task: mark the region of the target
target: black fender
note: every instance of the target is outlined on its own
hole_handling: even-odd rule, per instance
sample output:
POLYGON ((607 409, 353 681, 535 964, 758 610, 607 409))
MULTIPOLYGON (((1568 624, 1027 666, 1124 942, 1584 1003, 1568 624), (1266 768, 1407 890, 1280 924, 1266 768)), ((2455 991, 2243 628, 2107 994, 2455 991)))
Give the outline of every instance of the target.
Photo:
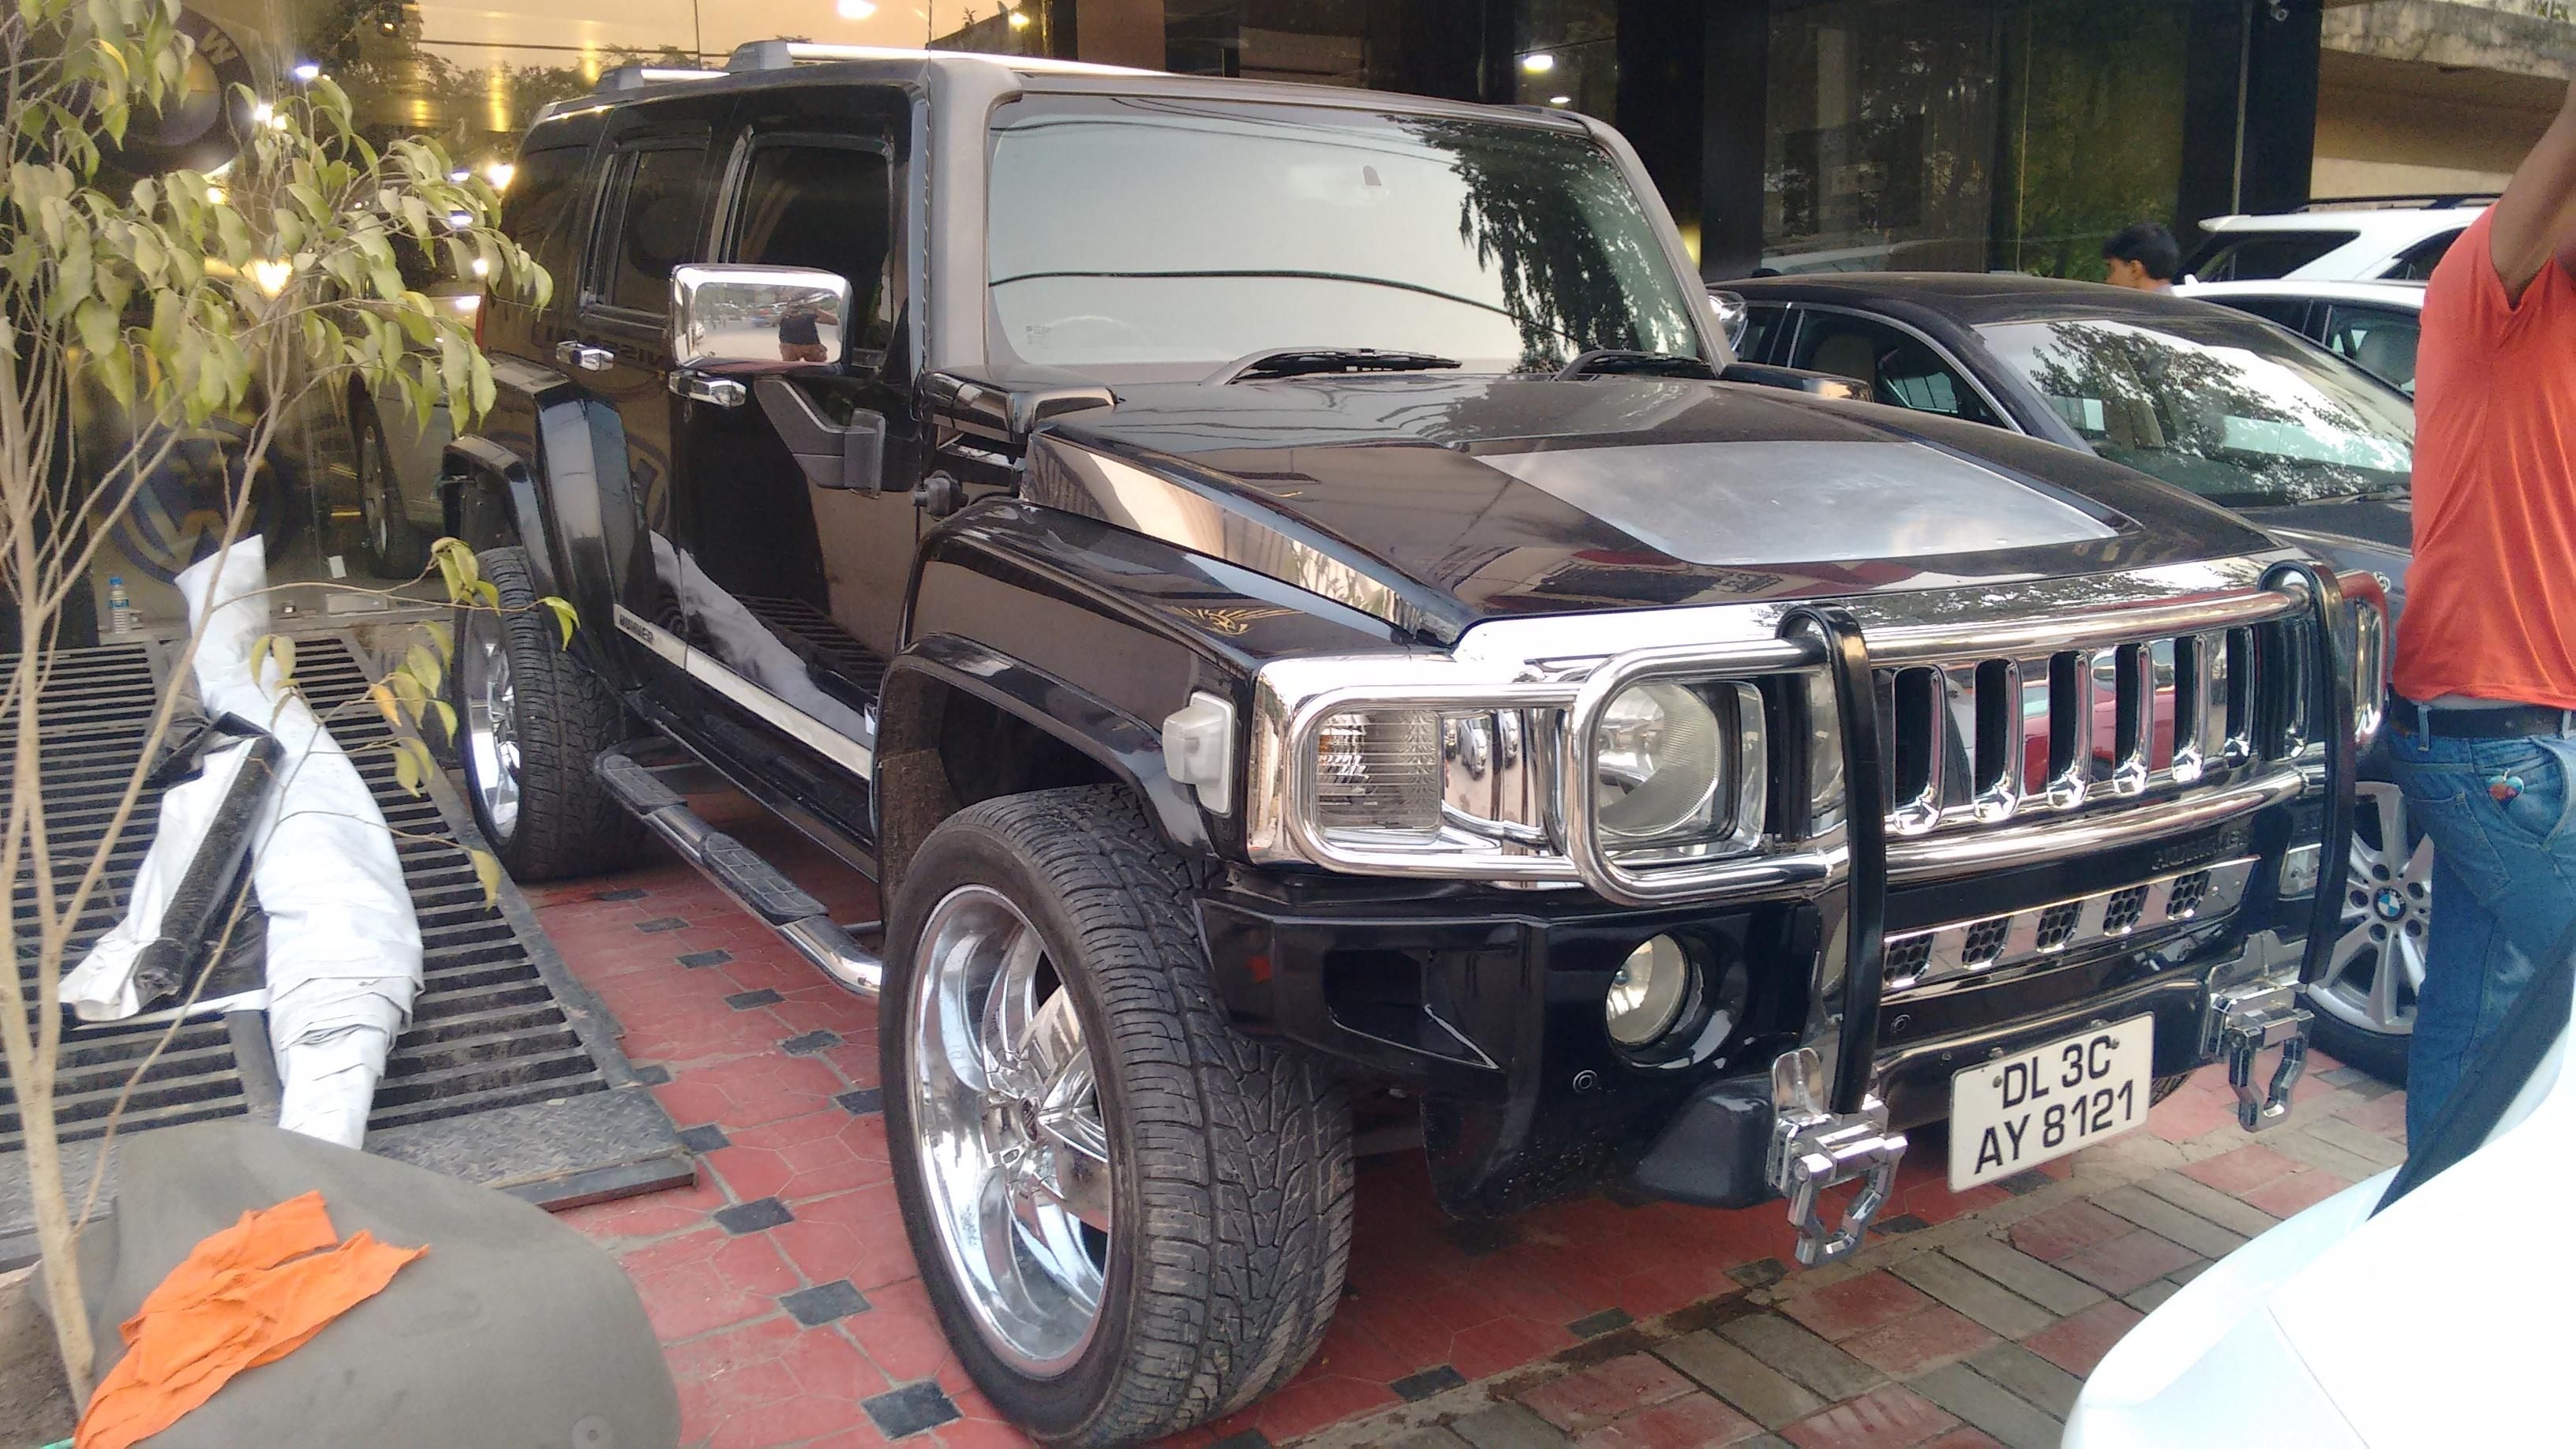
POLYGON ((445 447, 441 486, 450 532, 478 549, 515 542, 526 550, 538 589, 572 602, 580 621, 573 648, 589 665, 622 686, 635 684, 614 646, 616 605, 641 582, 649 592, 649 555, 637 560, 641 535, 632 498, 622 423, 613 405, 566 389, 534 398, 531 459, 481 433, 457 437, 445 447))
POLYGON ((931 822, 918 793, 927 783, 906 777, 902 763, 935 747, 925 683, 969 696, 1074 751, 1137 794, 1169 844, 1186 856, 1211 861, 1215 852, 1192 788, 1173 781, 1166 772, 1159 724, 1138 719, 1081 688, 960 635, 934 634, 913 640, 888 668, 880 705, 877 800, 884 886, 890 894, 897 887, 901 869, 931 822))

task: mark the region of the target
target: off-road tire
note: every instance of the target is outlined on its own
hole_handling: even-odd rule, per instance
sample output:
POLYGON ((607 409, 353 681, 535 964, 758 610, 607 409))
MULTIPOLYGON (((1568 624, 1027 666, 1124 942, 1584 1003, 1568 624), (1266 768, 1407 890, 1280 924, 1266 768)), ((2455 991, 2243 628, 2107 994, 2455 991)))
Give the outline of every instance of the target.
POLYGON ((352 456, 363 508, 370 502, 364 495, 372 491, 380 520, 381 538, 361 522, 361 549, 379 578, 404 581, 420 576, 429 564, 428 541, 405 515, 401 493, 381 421, 371 403, 361 400, 353 404, 351 426, 352 456), (373 477, 367 471, 372 453, 373 477))
POLYGON ((1318 1347, 1340 1296, 1351 1229, 1353 1181, 1348 1101, 1318 1061, 1237 1033, 1215 995, 1196 927, 1190 872, 1159 840, 1133 795, 1118 787, 1081 787, 999 798, 972 806, 937 826, 910 864, 893 908, 879 1049, 896 1186, 928 1295, 969 1375, 1003 1413, 1048 1445, 1117 1446, 1160 1437, 1233 1411, 1288 1380, 1318 1347), (959 1293, 932 1221, 914 1124, 910 1016, 919 934, 939 901, 967 884, 1004 893, 1038 931, 1091 1044, 1112 1161, 1114 1216, 1099 1325, 1083 1355, 1057 1377, 1036 1380, 1008 1366, 985 1343, 959 1293))
MULTIPOLYGON (((631 737, 624 709, 615 692, 567 651, 554 613, 540 605, 524 549, 515 546, 481 550, 477 556, 481 576, 493 584, 501 604, 496 618, 486 605, 483 616, 502 630, 515 692, 514 726, 521 757, 521 790, 516 824, 506 832, 496 829, 477 786, 472 750, 458 747, 477 826, 513 880, 535 882, 594 874, 629 864, 639 852, 644 828, 613 797, 592 770, 595 756, 631 737)), ((465 669, 453 666, 447 673, 462 736, 466 729, 465 669)), ((468 647, 473 611, 458 608, 453 633, 459 652, 468 647)))

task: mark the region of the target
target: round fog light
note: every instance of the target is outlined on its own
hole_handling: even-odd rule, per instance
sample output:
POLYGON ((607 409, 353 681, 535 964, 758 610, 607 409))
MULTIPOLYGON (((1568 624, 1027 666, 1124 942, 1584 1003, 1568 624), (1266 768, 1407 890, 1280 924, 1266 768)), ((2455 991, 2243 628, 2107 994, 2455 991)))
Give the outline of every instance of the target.
POLYGON ((1637 1049, 1651 1045, 1671 1030, 1689 1004, 1696 969, 1684 945, 1670 935, 1659 935, 1633 949, 1614 975, 1604 1001, 1608 1033, 1621 1045, 1637 1049))

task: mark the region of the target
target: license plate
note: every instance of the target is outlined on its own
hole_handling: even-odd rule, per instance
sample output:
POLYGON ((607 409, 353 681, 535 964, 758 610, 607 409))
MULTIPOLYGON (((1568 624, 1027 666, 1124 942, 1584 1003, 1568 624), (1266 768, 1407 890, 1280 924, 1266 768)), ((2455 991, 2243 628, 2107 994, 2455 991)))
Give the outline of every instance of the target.
POLYGON ((2153 1017, 2141 1015, 2105 1028, 2090 1030, 1955 1073, 1950 1120, 1950 1186, 1957 1191, 2009 1175, 2116 1135, 2142 1123, 2148 1112, 2153 1050, 2153 1017))

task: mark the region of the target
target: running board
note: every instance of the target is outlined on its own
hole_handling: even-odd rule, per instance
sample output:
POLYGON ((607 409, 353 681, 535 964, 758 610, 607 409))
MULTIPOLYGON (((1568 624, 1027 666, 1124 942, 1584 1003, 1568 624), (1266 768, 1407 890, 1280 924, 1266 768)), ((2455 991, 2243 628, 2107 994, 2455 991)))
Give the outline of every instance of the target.
POLYGON ((621 752, 606 752, 596 757, 594 769, 613 796, 740 905, 775 930, 787 943, 843 987, 872 1000, 881 992, 883 973, 881 957, 861 946, 848 928, 832 920, 823 905, 745 844, 713 828, 645 767, 621 752))

